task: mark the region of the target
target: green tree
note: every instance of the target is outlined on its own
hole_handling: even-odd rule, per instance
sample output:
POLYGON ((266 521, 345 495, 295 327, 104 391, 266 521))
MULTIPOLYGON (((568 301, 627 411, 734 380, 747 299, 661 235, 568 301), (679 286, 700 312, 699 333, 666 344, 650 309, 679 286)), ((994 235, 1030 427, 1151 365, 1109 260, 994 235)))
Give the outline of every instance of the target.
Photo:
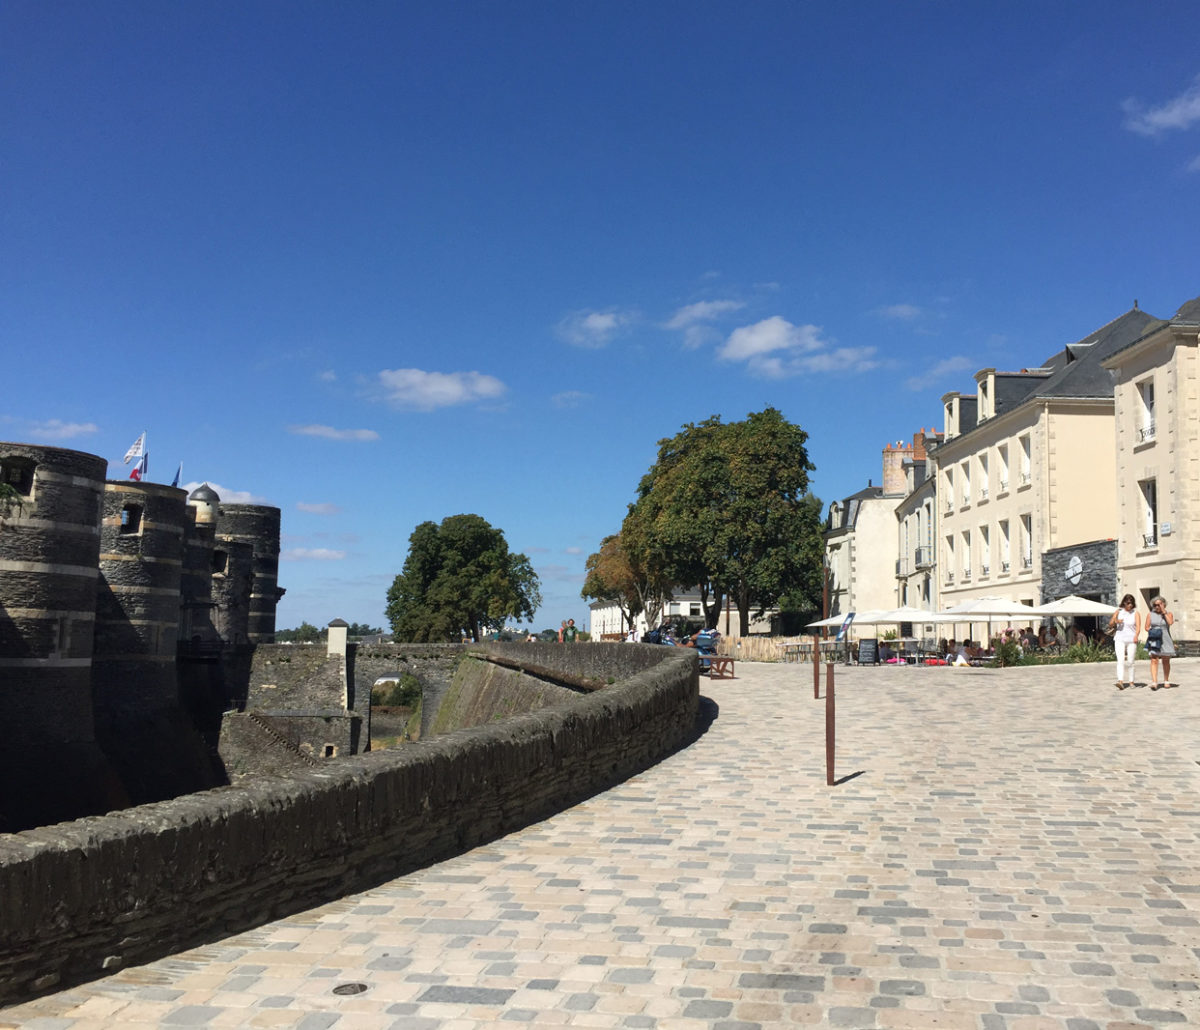
POLYGON ((797 591, 807 592, 820 574, 820 502, 807 494, 808 474, 813 468, 806 451, 807 434, 770 407, 739 422, 722 423, 718 416, 684 426, 679 434, 659 442, 658 459, 639 484, 638 497, 623 527, 636 528, 640 542, 637 549, 648 563, 659 567, 674 586, 699 585, 707 627, 715 626, 726 594, 738 608, 740 633, 747 634, 752 606, 758 614, 797 591))
POLYGON ((508 618, 531 619, 541 602, 538 578, 525 554, 510 553, 503 533, 476 514, 461 514, 445 518, 439 526, 431 521, 419 524, 411 535, 409 552, 402 570, 388 591, 386 613, 396 638, 406 642, 458 641, 465 631, 475 641, 481 640, 484 630, 500 630, 508 618))
POLYGON ((322 638, 325 631, 303 620, 298 628, 280 630, 275 633, 276 641, 282 643, 292 642, 299 643, 315 643, 322 638))
POLYGON ((589 556, 586 562, 586 577, 581 593, 582 598, 604 601, 617 604, 622 616, 622 627, 632 627, 634 619, 644 608, 641 590, 629 555, 623 545, 620 534, 616 534, 603 538, 599 551, 589 556))

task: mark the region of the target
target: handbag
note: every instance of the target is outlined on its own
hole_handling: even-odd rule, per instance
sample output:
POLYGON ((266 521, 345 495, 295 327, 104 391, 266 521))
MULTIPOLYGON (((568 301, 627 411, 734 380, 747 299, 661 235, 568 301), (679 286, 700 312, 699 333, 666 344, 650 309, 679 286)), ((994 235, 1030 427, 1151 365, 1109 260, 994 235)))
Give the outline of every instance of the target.
POLYGON ((1149 628, 1147 634, 1146 648, 1149 653, 1157 653, 1161 651, 1163 638, 1163 631, 1161 626, 1156 625, 1149 628))

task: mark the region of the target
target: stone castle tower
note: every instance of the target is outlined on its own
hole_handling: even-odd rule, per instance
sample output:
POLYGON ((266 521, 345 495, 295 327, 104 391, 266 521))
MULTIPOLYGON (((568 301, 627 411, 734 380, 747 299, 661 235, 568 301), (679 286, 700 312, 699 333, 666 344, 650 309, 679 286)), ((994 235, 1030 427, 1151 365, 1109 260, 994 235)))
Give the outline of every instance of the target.
POLYGON ((253 505, 221 506, 212 488, 200 487, 191 499, 174 487, 135 481, 105 481, 107 462, 98 456, 60 448, 0 442, 0 735, 0 833, 70 819, 216 785, 222 776, 180 699, 180 676, 195 659, 190 647, 199 640, 211 661, 228 644, 251 650, 256 640, 274 640, 280 509, 253 505))

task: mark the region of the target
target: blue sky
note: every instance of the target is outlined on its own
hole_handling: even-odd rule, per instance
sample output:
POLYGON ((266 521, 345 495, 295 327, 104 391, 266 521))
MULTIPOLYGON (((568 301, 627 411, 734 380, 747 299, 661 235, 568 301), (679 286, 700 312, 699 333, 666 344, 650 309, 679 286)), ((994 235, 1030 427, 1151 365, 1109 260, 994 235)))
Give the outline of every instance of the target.
POLYGON ((942 393, 972 387, 977 368, 1031 365, 1133 305, 1165 318, 1200 291, 1200 56, 1200 11, 1195 4, 669 3, 83 3, 10 0, 0 8, 0 347, 6 372, 0 438, 75 448, 106 456, 117 479, 126 447, 147 429, 152 481, 212 482, 225 499, 277 504, 283 512, 280 627, 336 618, 382 624, 385 595, 417 523, 467 511, 485 516, 540 572, 544 601, 536 626, 587 618, 579 593, 585 558, 619 522, 662 437, 715 413, 730 421, 771 404, 808 431, 814 490, 826 504, 878 479, 882 446, 939 423, 942 393))

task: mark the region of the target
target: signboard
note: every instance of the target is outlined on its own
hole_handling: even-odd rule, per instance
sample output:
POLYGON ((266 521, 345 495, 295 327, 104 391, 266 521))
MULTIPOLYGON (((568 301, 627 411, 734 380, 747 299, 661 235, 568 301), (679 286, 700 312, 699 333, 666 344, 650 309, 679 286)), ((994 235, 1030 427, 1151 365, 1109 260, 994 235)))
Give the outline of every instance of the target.
POLYGON ((860 665, 867 664, 877 664, 879 659, 878 650, 878 640, 874 638, 865 638, 859 640, 858 649, 858 662, 860 665))
POLYGON ((846 617, 836 635, 835 640, 839 641, 844 641, 855 616, 855 612, 849 612, 846 617))

